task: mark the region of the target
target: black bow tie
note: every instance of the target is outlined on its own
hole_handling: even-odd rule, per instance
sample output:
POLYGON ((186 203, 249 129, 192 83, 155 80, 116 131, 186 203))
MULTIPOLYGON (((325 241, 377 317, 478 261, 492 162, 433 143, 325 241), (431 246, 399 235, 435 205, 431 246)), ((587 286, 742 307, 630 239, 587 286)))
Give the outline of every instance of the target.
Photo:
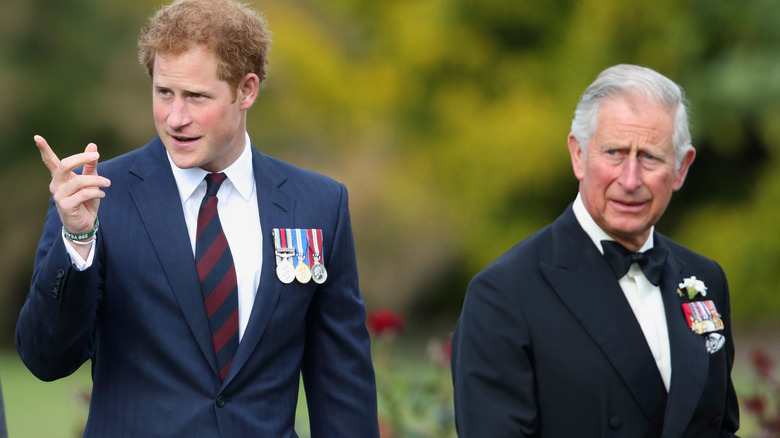
POLYGON ((623 277, 628 271, 632 263, 636 262, 642 270, 645 276, 653 285, 658 286, 664 267, 667 254, 665 249, 656 247, 652 248, 645 252, 631 252, 616 241, 602 240, 601 242, 604 252, 604 256, 618 279, 623 277))

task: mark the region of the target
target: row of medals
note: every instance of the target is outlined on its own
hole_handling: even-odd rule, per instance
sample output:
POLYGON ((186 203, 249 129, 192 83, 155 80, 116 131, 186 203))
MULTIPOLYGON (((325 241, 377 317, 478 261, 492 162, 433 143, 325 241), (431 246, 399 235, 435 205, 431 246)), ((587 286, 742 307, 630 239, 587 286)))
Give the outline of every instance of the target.
POLYGON ((286 284, 292 283, 296 278, 300 283, 305 284, 312 280, 318 284, 323 284, 327 278, 327 270, 321 262, 319 255, 314 254, 314 262, 311 268, 305 263, 302 256, 297 256, 298 260, 297 266, 293 265, 292 259, 295 255, 295 250, 292 248, 278 248, 275 254, 283 259, 277 264, 276 271, 279 280, 286 284))

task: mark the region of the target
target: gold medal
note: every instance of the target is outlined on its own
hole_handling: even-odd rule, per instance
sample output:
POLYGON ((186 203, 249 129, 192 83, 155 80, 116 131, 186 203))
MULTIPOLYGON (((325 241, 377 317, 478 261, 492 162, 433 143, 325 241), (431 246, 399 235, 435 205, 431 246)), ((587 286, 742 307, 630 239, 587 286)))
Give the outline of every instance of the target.
POLYGON ((312 277, 312 273, 308 266, 300 260, 295 270, 295 277, 300 283, 305 284, 309 282, 312 277))
POLYGON ((302 284, 308 283, 311 279, 311 271, 307 263, 306 257, 308 250, 308 240, 307 236, 303 234, 303 230, 299 229, 294 229, 294 239, 297 261, 295 272, 296 279, 302 284))

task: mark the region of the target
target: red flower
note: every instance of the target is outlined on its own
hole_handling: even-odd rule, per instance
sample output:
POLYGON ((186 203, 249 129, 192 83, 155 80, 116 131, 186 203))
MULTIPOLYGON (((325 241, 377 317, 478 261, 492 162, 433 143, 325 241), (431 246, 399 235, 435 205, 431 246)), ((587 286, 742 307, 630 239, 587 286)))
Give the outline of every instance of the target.
POLYGON ((399 314, 387 309, 381 309, 371 313, 367 319, 367 326, 369 331, 372 335, 379 336, 387 334, 396 334, 402 331, 405 326, 405 319, 399 314))
POLYGON ((393 435, 391 426, 380 418, 378 421, 379 426, 380 438, 393 438, 393 435))
POLYGON ((766 351, 762 349, 755 349, 751 351, 750 357, 753 367, 760 377, 765 379, 772 380, 774 364, 772 359, 766 351))
POLYGON ((745 411, 753 414, 757 417, 761 418, 765 412, 766 406, 766 401, 760 396, 754 396, 743 401, 745 411))

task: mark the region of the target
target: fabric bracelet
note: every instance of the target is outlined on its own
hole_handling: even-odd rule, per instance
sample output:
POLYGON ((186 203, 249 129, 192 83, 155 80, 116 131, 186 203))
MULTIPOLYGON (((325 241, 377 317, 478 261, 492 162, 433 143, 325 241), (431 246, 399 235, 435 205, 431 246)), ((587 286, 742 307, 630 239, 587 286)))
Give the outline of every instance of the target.
POLYGON ((84 233, 76 234, 69 232, 63 224, 63 235, 69 240, 75 243, 91 243, 95 236, 99 228, 99 220, 96 216, 96 219, 94 225, 90 230, 84 233))
POLYGON ((91 238, 91 239, 83 241, 77 241, 68 239, 68 241, 72 243, 77 245, 84 246, 92 245, 92 243, 96 241, 97 237, 96 235, 91 238))

